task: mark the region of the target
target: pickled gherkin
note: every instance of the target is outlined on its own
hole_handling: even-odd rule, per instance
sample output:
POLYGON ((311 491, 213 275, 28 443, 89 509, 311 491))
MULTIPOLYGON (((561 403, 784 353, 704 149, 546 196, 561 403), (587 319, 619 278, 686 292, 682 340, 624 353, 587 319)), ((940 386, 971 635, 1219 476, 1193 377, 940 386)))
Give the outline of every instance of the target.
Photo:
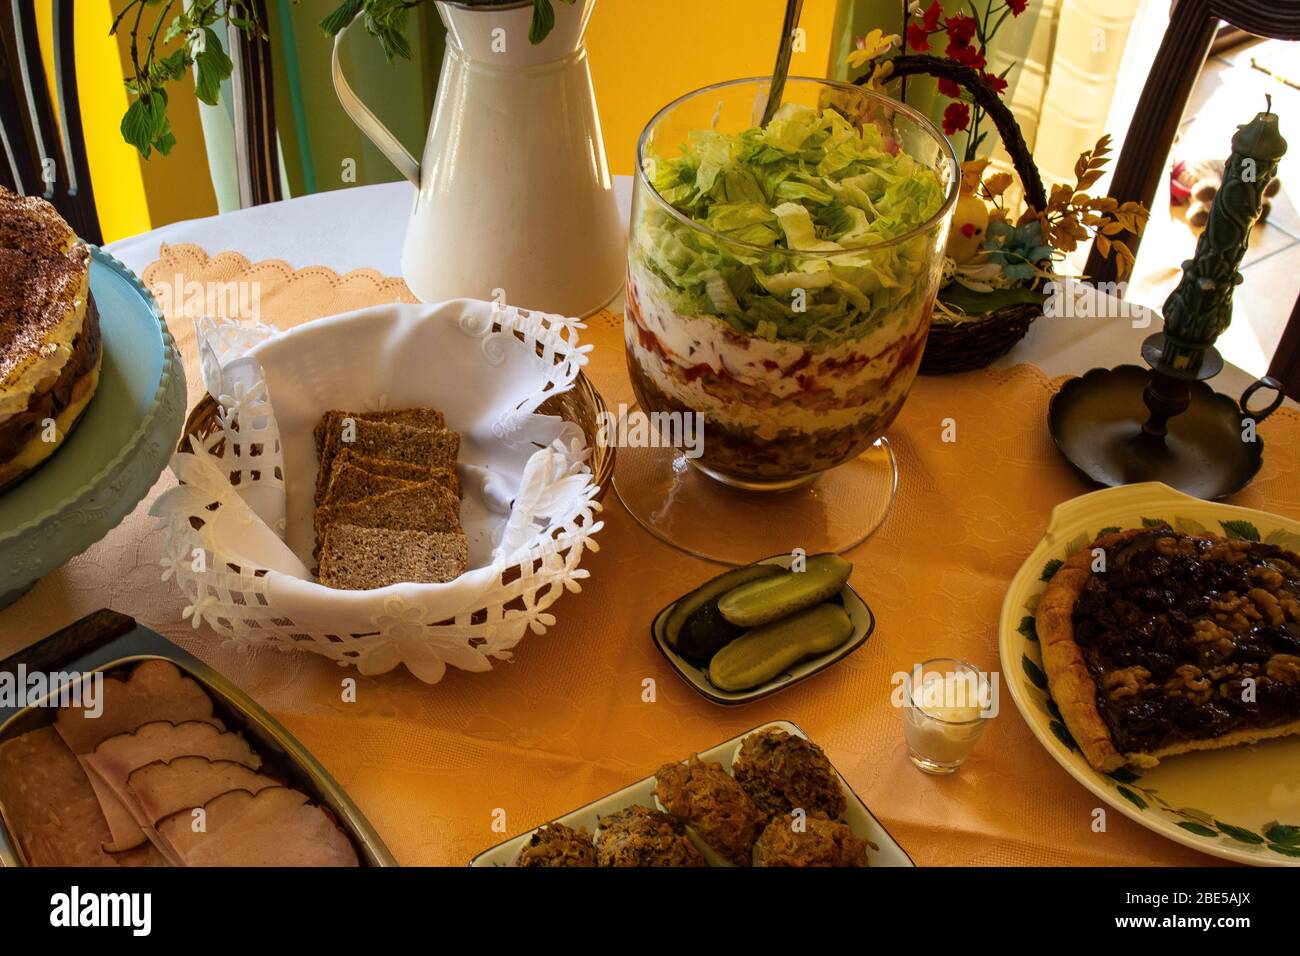
POLYGON ((756 627, 784 618, 828 600, 840 592, 852 571, 852 564, 834 553, 807 557, 804 570, 787 572, 742 584, 718 597, 718 606, 722 616, 733 624, 744 627, 756 627))
POLYGON ((709 667, 709 680, 719 689, 727 691, 747 690, 774 679, 801 660, 833 650, 849 639, 853 632, 852 621, 842 606, 832 603, 824 603, 771 623, 750 629, 715 653, 709 667))
MULTIPOLYGON (((785 569, 773 564, 755 564, 728 571, 706 582, 677 601, 669 613, 664 626, 664 638, 669 645, 683 654, 680 638, 687 621, 707 605, 715 605, 719 596, 739 586, 768 577, 786 574, 785 569)), ((706 615, 692 623, 704 626, 698 630, 693 626, 691 630, 696 640, 689 642, 696 653, 683 655, 699 657, 699 647, 709 642, 704 638, 703 627, 710 625, 710 616, 726 629, 728 641, 740 632, 716 615, 706 615)))

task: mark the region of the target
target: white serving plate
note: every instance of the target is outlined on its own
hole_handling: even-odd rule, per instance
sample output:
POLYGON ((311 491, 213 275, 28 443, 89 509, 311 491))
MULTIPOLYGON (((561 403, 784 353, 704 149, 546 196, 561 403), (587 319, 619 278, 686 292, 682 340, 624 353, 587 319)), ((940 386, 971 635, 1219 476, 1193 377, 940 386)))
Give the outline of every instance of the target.
POLYGON ((1094 770, 1077 749, 1047 692, 1040 651, 1032 623, 1053 562, 1061 561, 1095 539, 1103 529, 1130 528, 1160 520, 1185 533, 1211 532, 1228 537, 1248 536, 1300 552, 1300 522, 1264 512, 1193 498, 1160 483, 1151 482, 1101 490, 1064 502, 1053 510, 1045 536, 1015 575, 1002 606, 999 634, 1001 666, 1013 700, 1038 740, 1073 777, 1110 806, 1156 833, 1216 857, 1256 865, 1300 866, 1300 736, 1168 758, 1154 768, 1137 771, 1126 767, 1109 775, 1094 770))
MULTIPOLYGON (((847 582, 838 595, 853 625, 853 633, 844 643, 828 652, 805 659, 771 680, 744 691, 725 691, 713 685, 708 676, 708 667, 699 667, 680 656, 667 642, 664 632, 668 616, 681 598, 669 604, 656 615, 651 624, 651 636, 656 647, 683 680, 705 698, 717 704, 730 705, 749 703, 789 687, 817 674, 843 659, 863 645, 872 634, 876 623, 871 609, 847 582)), ((777 565, 789 569, 793 560, 792 555, 786 553, 763 559, 755 563, 777 565)))
MULTIPOLYGON (((854 833, 868 845, 868 862, 871 867, 915 867, 913 862, 837 771, 848 802, 840 819, 850 827, 854 833)), ((656 808, 654 797, 655 778, 652 774, 618 791, 555 819, 558 823, 594 832, 601 817, 632 805, 640 804, 649 808, 656 808)), ((702 761, 721 763, 729 771, 742 740, 750 734, 767 729, 778 729, 808 740, 802 729, 790 721, 780 720, 760 725, 698 754, 702 761)), ((512 866, 522 846, 535 830, 530 830, 481 853, 472 859, 469 865, 475 867, 512 866)))

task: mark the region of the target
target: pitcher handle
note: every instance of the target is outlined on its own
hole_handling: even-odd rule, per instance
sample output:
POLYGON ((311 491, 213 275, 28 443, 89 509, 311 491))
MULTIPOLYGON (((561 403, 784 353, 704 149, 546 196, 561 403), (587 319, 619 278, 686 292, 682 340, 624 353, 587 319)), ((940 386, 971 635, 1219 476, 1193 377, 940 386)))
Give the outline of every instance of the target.
POLYGON ((332 53, 332 74, 335 91, 344 110, 365 136, 385 155, 401 174, 418 188, 420 184, 420 164, 394 135, 357 96, 348 83, 341 67, 339 56, 340 46, 348 29, 356 21, 352 21, 335 35, 332 53))

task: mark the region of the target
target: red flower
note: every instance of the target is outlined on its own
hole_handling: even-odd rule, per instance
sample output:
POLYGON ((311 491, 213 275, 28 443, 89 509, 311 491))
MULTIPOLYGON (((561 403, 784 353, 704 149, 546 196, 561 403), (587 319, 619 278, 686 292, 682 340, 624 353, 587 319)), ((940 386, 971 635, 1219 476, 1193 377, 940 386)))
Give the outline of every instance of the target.
POLYGON ((1010 10, 1013 17, 1017 17, 1024 12, 1027 6, 1027 0, 1005 0, 1007 6, 1010 10))
POLYGON ((987 85, 995 92, 1000 95, 1007 89, 1008 85, 1007 80, 994 74, 988 73, 983 73, 982 78, 987 85))
POLYGON ((977 30, 977 22, 972 16, 962 14, 945 19, 945 28, 950 41, 957 46, 967 46, 975 35, 977 30))
POLYGON ((975 234, 976 229, 973 223, 968 222, 963 224, 960 228, 961 234, 967 238, 972 238, 975 234))
POLYGON ((969 45, 962 45, 954 42, 950 42, 945 52, 948 57, 958 63, 979 71, 987 64, 982 50, 969 45))
MULTIPOLYGON (((924 11, 923 18, 924 27, 927 33, 933 32, 938 29, 939 20, 942 14, 941 0, 933 0, 929 7, 924 11)), ((1027 0, 1018 0, 1018 2, 1027 2, 1027 0)))
POLYGON ((961 89, 956 82, 946 78, 938 79, 938 89, 943 95, 953 99, 958 99, 961 95, 961 89))
POLYGON ((951 135, 968 127, 970 118, 970 113, 968 105, 962 102, 954 102, 949 104, 944 113, 942 121, 942 125, 945 133, 951 135))
POLYGON ((907 41, 909 46, 914 50, 920 52, 927 51, 930 47, 928 33, 922 25, 918 23, 910 23, 907 28, 907 41))

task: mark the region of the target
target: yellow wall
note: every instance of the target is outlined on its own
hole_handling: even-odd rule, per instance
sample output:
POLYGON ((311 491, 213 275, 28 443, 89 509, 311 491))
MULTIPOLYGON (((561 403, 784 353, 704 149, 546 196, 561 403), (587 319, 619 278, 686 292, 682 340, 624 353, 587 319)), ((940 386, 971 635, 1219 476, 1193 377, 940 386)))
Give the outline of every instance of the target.
MULTIPOLYGON (((630 174, 634 167, 636 142, 646 122, 665 104, 688 91, 722 80, 770 73, 775 57, 786 0, 597 0, 590 24, 587 43, 608 158, 614 174, 630 174)), ((836 0, 806 0, 801 19, 807 51, 792 56, 791 75, 825 76, 836 0)))
MULTIPOLYGON (((588 35, 588 47, 609 162, 616 175, 632 172, 636 141, 646 121, 664 104, 689 90, 724 79, 768 73, 772 67, 785 0, 597 0, 588 35)), ((172 91, 169 112, 179 143, 170 156, 143 161, 122 141, 118 127, 128 101, 120 81, 127 64, 125 37, 111 38, 107 32, 118 0, 82 0, 77 5, 78 82, 95 193, 106 242, 176 220, 212 214, 216 211, 192 89, 172 91)), ((824 76, 836 0, 806 0, 801 22, 807 49, 794 54, 791 73, 824 76)), ((40 4, 42 38, 49 44, 49 5, 40 4)), ((303 0, 328 11, 335 0, 303 0)))

